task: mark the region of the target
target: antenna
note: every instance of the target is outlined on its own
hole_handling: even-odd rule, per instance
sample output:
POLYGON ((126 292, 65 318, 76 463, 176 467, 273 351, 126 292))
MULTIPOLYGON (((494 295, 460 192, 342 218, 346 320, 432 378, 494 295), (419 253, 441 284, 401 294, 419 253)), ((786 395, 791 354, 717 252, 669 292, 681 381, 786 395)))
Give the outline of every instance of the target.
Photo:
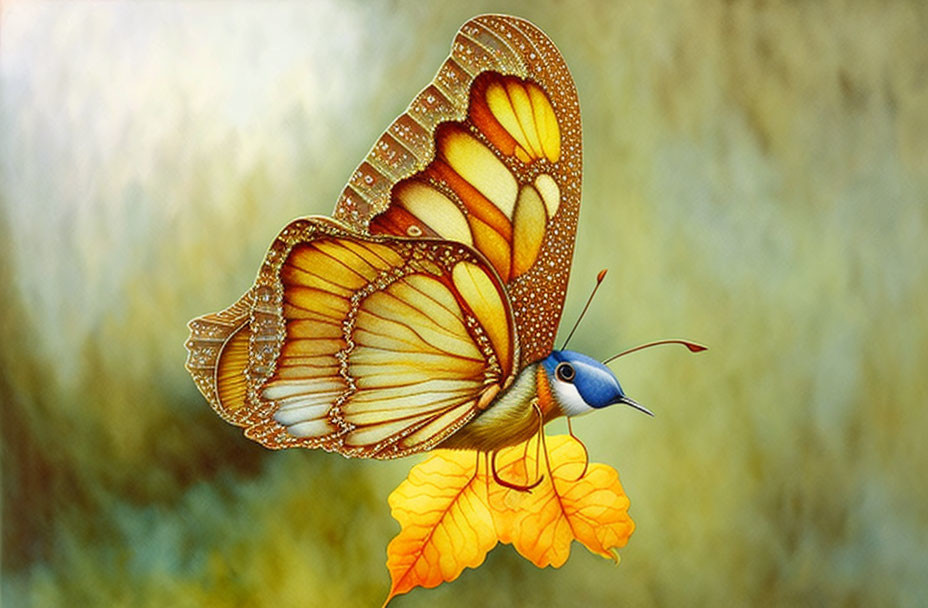
POLYGON ((691 353, 697 353, 708 349, 708 347, 691 341, 680 339, 666 339, 647 343, 631 348, 614 355, 603 361, 604 365, 622 356, 650 347, 666 344, 680 344, 686 347, 691 353))
POLYGON ((567 346, 570 340, 588 309, 596 292, 606 276, 607 269, 602 269, 597 276, 597 281, 581 313, 567 337, 563 345, 560 350, 564 350, 567 346))

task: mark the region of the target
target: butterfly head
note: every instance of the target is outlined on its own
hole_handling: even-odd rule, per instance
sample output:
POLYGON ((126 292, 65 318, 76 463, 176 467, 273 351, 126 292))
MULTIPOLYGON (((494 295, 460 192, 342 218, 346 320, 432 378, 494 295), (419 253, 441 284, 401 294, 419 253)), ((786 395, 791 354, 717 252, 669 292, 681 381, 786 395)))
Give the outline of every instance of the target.
POLYGON ((650 411, 626 396, 618 380, 609 368, 602 363, 585 355, 570 350, 552 351, 542 362, 553 398, 564 414, 568 416, 576 416, 619 403, 631 406, 649 415, 653 415, 650 411))

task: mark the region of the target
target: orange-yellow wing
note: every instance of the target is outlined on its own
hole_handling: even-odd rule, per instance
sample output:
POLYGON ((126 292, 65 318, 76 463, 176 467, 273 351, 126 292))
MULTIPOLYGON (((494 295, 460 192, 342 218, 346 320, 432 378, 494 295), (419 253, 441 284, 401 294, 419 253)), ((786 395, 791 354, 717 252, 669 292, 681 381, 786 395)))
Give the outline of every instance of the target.
POLYGON ((188 367, 204 395, 224 418, 246 429, 245 435, 271 448, 318 447, 356 457, 393 458, 430 449, 472 419, 513 377, 518 359, 518 346, 507 298, 492 269, 472 250, 457 243, 360 235, 327 218, 308 218, 290 223, 272 244, 253 288, 237 303, 225 311, 191 321, 188 367))
POLYGON ((456 35, 451 53, 432 82, 417 96, 408 109, 388 128, 353 175, 333 214, 359 233, 438 238, 459 242, 478 250, 494 268, 510 299, 522 348, 522 365, 546 356, 551 351, 563 307, 575 237, 581 186, 581 126, 576 90, 562 56, 544 33, 525 20, 488 14, 467 22, 456 35))

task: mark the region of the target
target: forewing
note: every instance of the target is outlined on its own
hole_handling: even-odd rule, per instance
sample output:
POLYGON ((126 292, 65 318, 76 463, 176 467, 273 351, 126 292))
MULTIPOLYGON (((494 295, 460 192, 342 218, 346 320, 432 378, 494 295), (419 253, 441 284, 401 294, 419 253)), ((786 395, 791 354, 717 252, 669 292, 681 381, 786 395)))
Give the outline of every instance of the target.
MULTIPOLYGON (((477 253, 457 243, 359 235, 326 218, 310 218, 290 223, 272 244, 254 287, 235 307, 221 334, 224 348, 211 357, 202 357, 203 337, 191 337, 191 360, 201 361, 211 382, 197 383, 203 393, 225 418, 246 428, 246 435, 270 448, 318 447, 356 457, 393 458, 429 449, 467 423, 513 376, 518 349, 507 299, 493 272, 477 253)), ((218 324, 216 314, 192 321, 199 334, 218 324)))
POLYGON ((563 58, 549 39, 529 22, 513 17, 487 15, 466 22, 455 38, 451 53, 432 82, 417 96, 407 110, 388 128, 353 175, 333 214, 359 232, 452 240, 474 248, 491 264, 510 298, 522 351, 520 366, 546 356, 552 348, 562 310, 574 244, 581 186, 581 127, 576 90, 563 58))

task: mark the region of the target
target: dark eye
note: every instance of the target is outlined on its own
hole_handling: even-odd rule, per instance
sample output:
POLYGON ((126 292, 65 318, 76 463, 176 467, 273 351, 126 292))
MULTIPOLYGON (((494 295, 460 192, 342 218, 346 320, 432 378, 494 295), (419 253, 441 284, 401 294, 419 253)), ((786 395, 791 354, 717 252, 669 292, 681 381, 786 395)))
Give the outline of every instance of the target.
POLYGON ((555 374, 558 379, 565 382, 572 382, 575 377, 575 370, 571 364, 562 361, 555 369, 555 374))

